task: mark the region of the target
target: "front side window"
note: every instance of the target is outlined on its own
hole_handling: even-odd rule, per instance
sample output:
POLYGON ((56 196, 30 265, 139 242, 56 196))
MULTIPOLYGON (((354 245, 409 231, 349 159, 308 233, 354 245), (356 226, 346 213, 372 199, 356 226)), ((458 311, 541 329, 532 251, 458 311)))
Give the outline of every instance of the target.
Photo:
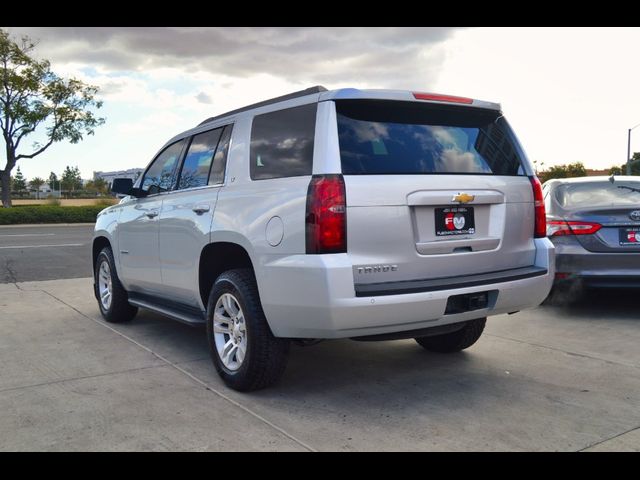
POLYGON ((158 155, 147 170, 141 184, 141 189, 149 194, 154 194, 164 192, 170 190, 173 184, 174 172, 184 145, 184 139, 169 146, 158 155))
POLYGON ((253 121, 251 135, 250 158, 250 175, 253 180, 287 177, 311 175, 312 171, 314 139, 317 104, 309 104, 256 116, 253 121))
POLYGON ((210 171, 214 155, 222 132, 222 127, 214 130, 208 131, 194 136, 190 144, 183 164, 178 183, 178 189, 184 189, 197 187, 207 185, 210 171))
POLYGON ((524 175, 519 147, 507 123, 498 111, 472 108, 450 107, 412 102, 357 100, 336 101, 338 130, 342 169, 343 174, 474 174, 497 175, 524 175))

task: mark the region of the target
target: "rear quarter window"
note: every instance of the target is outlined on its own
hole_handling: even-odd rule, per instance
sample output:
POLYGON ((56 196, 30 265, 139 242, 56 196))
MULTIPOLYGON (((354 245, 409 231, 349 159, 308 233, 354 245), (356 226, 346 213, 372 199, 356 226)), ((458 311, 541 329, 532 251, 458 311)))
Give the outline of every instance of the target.
POLYGON ((250 177, 254 180, 311 175, 312 171, 314 140, 317 104, 313 104, 276 111, 254 117, 251 132, 250 159, 250 177))

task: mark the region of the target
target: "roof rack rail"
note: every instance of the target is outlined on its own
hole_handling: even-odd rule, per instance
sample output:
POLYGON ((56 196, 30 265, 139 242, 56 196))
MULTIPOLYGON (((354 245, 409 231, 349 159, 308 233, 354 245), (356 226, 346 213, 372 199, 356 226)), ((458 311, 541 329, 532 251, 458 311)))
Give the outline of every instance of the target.
POLYGON ((243 112, 252 109, 296 98, 327 91, 325 87, 319 85, 281 96, 259 102, 237 109, 212 117, 208 118, 197 125, 199 126, 227 116, 243 112))

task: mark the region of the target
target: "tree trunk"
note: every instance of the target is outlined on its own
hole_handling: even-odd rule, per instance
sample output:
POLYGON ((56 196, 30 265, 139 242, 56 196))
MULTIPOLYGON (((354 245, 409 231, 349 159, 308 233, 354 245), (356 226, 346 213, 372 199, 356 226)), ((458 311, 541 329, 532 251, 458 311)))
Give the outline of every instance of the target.
POLYGON ((0 170, 0 185, 2 189, 2 207, 8 208, 12 206, 11 198, 10 179, 10 170, 6 169, 4 170, 0 170))

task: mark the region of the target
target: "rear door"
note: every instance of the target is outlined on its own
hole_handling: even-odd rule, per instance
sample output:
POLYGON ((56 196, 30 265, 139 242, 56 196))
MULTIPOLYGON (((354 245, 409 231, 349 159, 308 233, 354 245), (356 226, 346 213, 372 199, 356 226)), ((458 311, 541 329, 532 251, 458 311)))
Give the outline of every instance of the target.
POLYGON ((354 265, 355 282, 360 284, 395 281, 451 277, 498 271, 533 265, 535 257, 533 192, 531 182, 524 169, 521 150, 500 111, 413 102, 358 100, 335 101, 341 164, 346 186, 348 251, 354 265))
POLYGON ((231 135, 232 126, 228 125, 200 133, 191 137, 177 180, 175 190, 165 195, 159 219, 159 252, 163 294, 168 299, 191 305, 198 305, 199 295, 198 281, 200 253, 209 240, 211 225, 219 191, 224 181, 226 157, 231 135))

